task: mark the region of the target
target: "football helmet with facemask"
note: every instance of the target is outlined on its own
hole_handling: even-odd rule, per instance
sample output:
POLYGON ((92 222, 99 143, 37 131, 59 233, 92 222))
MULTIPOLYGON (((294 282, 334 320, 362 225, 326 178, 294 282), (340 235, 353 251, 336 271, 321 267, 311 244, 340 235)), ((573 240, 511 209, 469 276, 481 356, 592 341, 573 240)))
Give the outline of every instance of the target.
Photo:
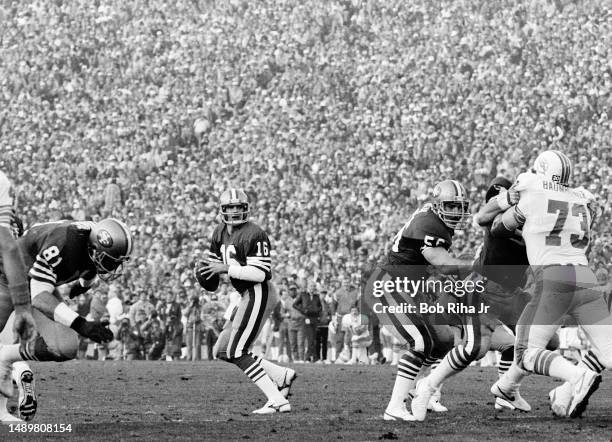
POLYGON ((433 200, 432 205, 434 211, 443 222, 450 228, 454 230, 460 230, 466 228, 469 222, 470 208, 470 203, 467 197, 467 192, 464 186, 456 180, 444 180, 435 186, 433 192, 433 200))
POLYGON ((245 223, 247 221, 249 214, 249 202, 246 193, 240 189, 231 188, 223 192, 220 197, 220 212, 223 222, 228 225, 237 225, 245 223), (239 210, 232 210, 237 208, 239 210))
POLYGON ((89 238, 89 256, 95 265, 99 278, 105 281, 111 281, 122 275, 123 265, 129 258, 132 251, 133 244, 131 234, 129 230, 125 224, 118 220, 113 218, 107 218, 96 223, 92 226, 89 238))
POLYGON ((533 173, 543 176, 547 180, 558 183, 565 186, 568 186, 572 175, 572 165, 570 159, 562 152, 555 150, 550 150, 540 153, 534 162, 532 170, 533 173))

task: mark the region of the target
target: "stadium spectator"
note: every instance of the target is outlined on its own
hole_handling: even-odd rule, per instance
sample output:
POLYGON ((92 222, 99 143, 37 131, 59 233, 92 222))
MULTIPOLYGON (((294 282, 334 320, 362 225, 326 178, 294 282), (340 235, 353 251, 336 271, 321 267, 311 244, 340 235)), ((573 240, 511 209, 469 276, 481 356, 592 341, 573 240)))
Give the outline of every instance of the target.
MULTIPOLYGON (((230 184, 245 187, 253 201, 253 218, 269 231, 275 246, 274 273, 295 283, 308 277, 327 288, 337 277, 349 281, 359 269, 359 251, 365 248, 375 261, 418 203, 427 200, 436 181, 458 177, 470 192, 477 211, 487 182, 498 173, 512 177, 529 166, 540 150, 557 147, 567 153, 575 164, 575 182, 600 195, 602 211, 592 235, 590 261, 594 269, 611 270, 612 160, 608 142, 612 137, 612 73, 610 69, 612 29, 609 10, 599 2, 529 2, 495 5, 483 0, 461 2, 378 0, 331 3, 263 0, 243 9, 232 2, 167 2, 156 0, 134 4, 110 0, 87 4, 25 0, 17 7, 0 5, 2 21, 11 32, 0 43, 2 83, 0 87, 0 167, 15 180, 17 199, 26 226, 70 216, 77 220, 113 215, 131 225, 135 240, 134 257, 119 283, 124 302, 142 291, 159 297, 190 280, 190 259, 209 246, 199 238, 208 238, 215 224, 218 192, 230 184)), ((457 254, 476 249, 482 234, 475 226, 456 238, 453 247, 457 254)), ((227 293, 219 299, 227 305, 227 293)))
POLYGON ((320 291, 321 303, 321 311, 317 323, 315 350, 315 361, 319 361, 324 363, 328 363, 328 346, 329 324, 334 313, 332 303, 332 298, 325 289, 320 291))
POLYGON ((190 303, 185 312, 185 315, 187 319, 185 330, 185 340, 187 347, 187 355, 186 359, 189 361, 196 361, 201 359, 201 345, 202 323, 202 310, 200 305, 199 296, 194 296, 190 299, 190 303))
POLYGON ((305 340, 304 331, 305 319, 303 314, 295 308, 294 304, 297 300, 299 296, 298 292, 298 288, 295 284, 289 287, 289 295, 291 299, 289 307, 289 316, 288 323, 289 339, 291 350, 291 357, 295 363, 304 363, 305 340))
POLYGON ((318 321, 322 311, 321 301, 317 293, 314 283, 310 282, 305 289, 301 291, 293 302, 293 308, 299 312, 304 316, 303 321, 303 327, 306 346, 304 360, 307 362, 314 362, 318 360, 316 340, 318 321))

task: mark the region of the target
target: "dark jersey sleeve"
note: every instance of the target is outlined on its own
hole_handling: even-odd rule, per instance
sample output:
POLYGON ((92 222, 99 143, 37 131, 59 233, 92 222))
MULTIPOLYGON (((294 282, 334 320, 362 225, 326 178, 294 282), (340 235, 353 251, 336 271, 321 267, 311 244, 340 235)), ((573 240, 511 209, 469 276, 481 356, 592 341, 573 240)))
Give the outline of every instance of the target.
POLYGON ((65 230, 56 229, 52 230, 41 229, 30 231, 31 238, 23 238, 27 241, 34 241, 37 245, 35 255, 31 257, 33 261, 28 274, 34 280, 45 283, 51 284, 55 286, 58 280, 57 268, 63 260, 62 253, 66 244, 66 240, 65 235, 60 234, 65 230))
POLYGON ((211 238, 211 242, 209 250, 205 252, 206 257, 209 261, 218 262, 225 262, 221 253, 221 234, 222 226, 218 226, 214 231, 211 238))
POLYGON ((452 241, 451 236, 449 231, 439 218, 432 212, 428 211, 417 215, 404 231, 402 237, 416 248, 422 252, 424 249, 434 247, 442 247, 448 250, 452 241))
POLYGON ((270 258, 271 245, 267 235, 262 229, 256 229, 245 241, 244 248, 246 261, 246 265, 253 266, 261 270, 265 273, 265 280, 269 280, 271 277, 271 256, 270 258))

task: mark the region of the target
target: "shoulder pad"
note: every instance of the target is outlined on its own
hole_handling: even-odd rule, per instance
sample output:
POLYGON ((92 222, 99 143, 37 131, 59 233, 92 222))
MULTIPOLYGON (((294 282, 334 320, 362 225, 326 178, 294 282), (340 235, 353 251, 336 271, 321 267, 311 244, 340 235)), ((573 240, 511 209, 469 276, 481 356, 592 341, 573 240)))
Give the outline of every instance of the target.
POLYGON ((538 180, 538 176, 536 174, 529 172, 524 172, 519 175, 516 180, 513 186, 517 191, 523 191, 531 186, 538 180))
POLYGON ((582 186, 573 189, 577 192, 582 195, 582 197, 588 201, 588 203, 597 201, 598 199, 595 195, 588 190, 586 189, 582 186))

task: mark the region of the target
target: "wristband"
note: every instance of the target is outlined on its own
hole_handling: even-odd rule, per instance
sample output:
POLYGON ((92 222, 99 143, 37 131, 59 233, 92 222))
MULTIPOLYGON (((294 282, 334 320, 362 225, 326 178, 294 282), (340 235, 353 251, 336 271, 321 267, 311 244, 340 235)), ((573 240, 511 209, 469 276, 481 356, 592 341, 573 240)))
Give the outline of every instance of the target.
POLYGON ((500 209, 504 210, 508 209, 511 205, 509 201, 508 200, 508 192, 503 192, 505 193, 501 193, 496 196, 496 200, 500 209))
POLYGON ((9 290, 13 305, 13 306, 18 307, 16 306, 30 305, 31 303, 30 294, 27 282, 23 282, 25 283, 21 283, 13 285, 9 285, 9 290))

